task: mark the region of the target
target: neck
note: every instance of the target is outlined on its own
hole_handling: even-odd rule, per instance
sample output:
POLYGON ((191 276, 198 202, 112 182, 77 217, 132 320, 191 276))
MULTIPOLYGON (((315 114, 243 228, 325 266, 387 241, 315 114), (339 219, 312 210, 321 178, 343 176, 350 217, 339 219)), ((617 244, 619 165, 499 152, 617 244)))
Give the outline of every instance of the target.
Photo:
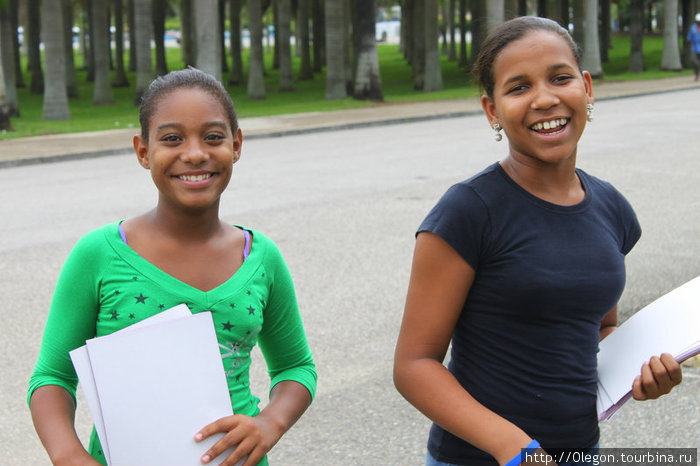
POLYGON ((180 209, 175 209, 160 200, 157 207, 146 215, 151 222, 155 229, 161 233, 177 240, 196 241, 204 241, 221 232, 222 228, 222 223, 219 217, 218 203, 206 209, 198 210, 184 211, 180 209))
POLYGON ((509 154, 500 164, 511 179, 531 194, 548 202, 561 205, 572 205, 581 202, 586 195, 575 171, 575 157, 557 164, 545 164, 538 161, 522 160, 509 154))

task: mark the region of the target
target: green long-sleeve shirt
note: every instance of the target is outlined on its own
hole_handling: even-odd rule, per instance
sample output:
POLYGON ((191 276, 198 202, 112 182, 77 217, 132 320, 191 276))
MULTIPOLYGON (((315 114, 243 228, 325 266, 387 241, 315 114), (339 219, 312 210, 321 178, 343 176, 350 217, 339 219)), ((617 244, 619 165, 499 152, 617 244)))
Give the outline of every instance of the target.
MULTIPOLYGON (((316 371, 299 312, 291 276, 279 251, 272 241, 261 233, 254 231, 250 254, 237 272, 224 283, 210 291, 204 292, 182 282, 159 269, 141 257, 121 239, 116 222, 89 233, 79 240, 65 262, 56 286, 37 363, 29 382, 28 401, 36 388, 45 385, 57 385, 65 388, 74 398, 78 380, 69 355, 70 351, 85 344, 87 339, 112 333, 176 305, 186 303, 193 313, 211 311, 220 348, 234 413, 257 416, 259 399, 250 392, 249 371, 252 347, 259 343, 267 364, 272 386, 284 380, 293 380, 305 386, 313 398, 316 386, 316 371)), ((93 431, 89 452, 99 460, 105 462, 97 438, 93 431)))

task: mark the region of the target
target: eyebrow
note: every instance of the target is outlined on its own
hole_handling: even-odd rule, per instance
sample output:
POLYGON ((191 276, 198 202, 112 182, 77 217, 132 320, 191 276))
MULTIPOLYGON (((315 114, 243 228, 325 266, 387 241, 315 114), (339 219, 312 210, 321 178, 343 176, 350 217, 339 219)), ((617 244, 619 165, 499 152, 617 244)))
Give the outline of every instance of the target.
MULTIPOLYGON (((227 124, 222 121, 212 121, 204 124, 203 126, 208 128, 209 127, 217 127, 223 130, 227 129, 227 124)), ((158 126, 155 130, 159 131, 172 128, 177 129, 181 128, 183 125, 176 123, 165 123, 158 126)))
MULTIPOLYGON (((555 64, 549 67, 548 66, 548 71, 555 71, 566 68, 572 69, 571 65, 566 63, 558 63, 560 64, 555 64)), ((515 82, 520 81, 528 76, 525 74, 518 74, 506 80, 503 84, 506 85, 515 82)))

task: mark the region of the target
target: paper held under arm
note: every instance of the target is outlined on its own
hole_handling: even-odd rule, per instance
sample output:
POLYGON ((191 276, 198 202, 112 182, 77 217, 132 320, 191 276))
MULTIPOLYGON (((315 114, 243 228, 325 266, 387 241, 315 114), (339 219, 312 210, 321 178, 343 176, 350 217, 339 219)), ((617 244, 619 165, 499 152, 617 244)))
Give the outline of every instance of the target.
POLYGON ((599 420, 608 420, 631 396, 631 387, 636 376, 640 374, 642 365, 653 356, 669 352, 679 363, 700 353, 700 276, 692 280, 664 295, 640 310, 600 343, 598 357, 598 400, 597 404, 599 420))

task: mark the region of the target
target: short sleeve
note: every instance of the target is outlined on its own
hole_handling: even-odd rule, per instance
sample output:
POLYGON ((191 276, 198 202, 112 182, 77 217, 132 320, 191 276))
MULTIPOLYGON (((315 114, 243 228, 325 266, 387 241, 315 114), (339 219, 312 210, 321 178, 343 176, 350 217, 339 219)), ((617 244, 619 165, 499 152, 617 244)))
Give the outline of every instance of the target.
POLYGON ((428 214, 419 227, 416 234, 423 232, 430 232, 437 235, 445 241, 474 269, 478 267, 490 225, 488 211, 484 202, 470 186, 461 183, 451 186, 428 214))
POLYGON ((621 226, 622 231, 621 252, 625 255, 629 253, 641 237, 641 226, 634 210, 629 202, 621 193, 617 192, 618 198, 618 207, 620 212, 621 226))

